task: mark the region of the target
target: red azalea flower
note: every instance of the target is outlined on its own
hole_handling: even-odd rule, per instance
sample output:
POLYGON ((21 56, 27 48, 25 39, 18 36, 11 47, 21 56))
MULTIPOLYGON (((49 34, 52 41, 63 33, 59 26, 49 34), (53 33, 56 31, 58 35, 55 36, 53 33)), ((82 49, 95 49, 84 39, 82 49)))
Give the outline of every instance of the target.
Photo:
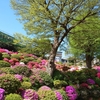
POLYGON ((99 79, 100 77, 100 73, 97 73, 96 77, 97 76, 99 79))
POLYGON ((87 83, 83 83, 79 85, 82 87, 88 88, 89 87, 87 83))

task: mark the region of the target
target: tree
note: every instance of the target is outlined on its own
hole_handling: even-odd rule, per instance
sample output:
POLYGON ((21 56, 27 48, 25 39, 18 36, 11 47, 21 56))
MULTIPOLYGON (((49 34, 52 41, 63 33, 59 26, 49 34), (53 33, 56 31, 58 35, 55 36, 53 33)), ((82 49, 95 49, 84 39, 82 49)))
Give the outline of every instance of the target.
POLYGON ((76 34, 70 34, 69 37, 69 41, 71 48, 73 54, 84 55, 87 67, 90 68, 92 67, 92 62, 93 58, 97 56, 100 52, 100 31, 99 33, 100 29, 100 23, 99 25, 100 21, 100 17, 99 19, 98 16, 93 17, 89 18, 85 21, 87 22, 83 22, 86 24, 82 24, 82 23, 73 30, 72 33, 74 32, 76 34))
POLYGON ((17 33, 15 34, 14 35, 15 40, 14 38, 14 44, 16 45, 19 52, 25 52, 34 54, 38 56, 40 56, 44 58, 47 53, 48 55, 51 49, 50 42, 50 40, 46 38, 39 38, 41 37, 35 38, 31 38, 18 33, 17 33))
POLYGON ((54 65, 55 58, 58 48, 63 41, 66 36, 71 33, 69 32, 81 23, 84 23, 84 20, 89 17, 93 16, 98 13, 99 13, 100 7, 100 1, 98 0, 62 0, 11 0, 11 3, 14 10, 16 10, 16 12, 19 16, 20 14, 20 20, 23 22, 25 30, 27 31, 27 34, 34 34, 39 35, 43 34, 46 36, 50 36, 51 39, 52 37, 52 47, 51 49, 49 58, 47 67, 47 71, 49 75, 52 75, 54 70, 55 70, 55 63, 54 65))

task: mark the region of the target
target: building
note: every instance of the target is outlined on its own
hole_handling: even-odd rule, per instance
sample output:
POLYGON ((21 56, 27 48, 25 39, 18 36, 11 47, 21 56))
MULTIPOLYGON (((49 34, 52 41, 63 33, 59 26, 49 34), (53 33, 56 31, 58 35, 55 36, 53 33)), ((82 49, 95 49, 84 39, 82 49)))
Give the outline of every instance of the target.
POLYGON ((55 59, 55 61, 60 62, 61 62, 62 56, 62 52, 57 52, 55 59))
POLYGON ((12 51, 13 50, 14 52, 15 49, 13 43, 13 39, 15 38, 1 31, 0 32, 0 48, 4 48, 12 51))

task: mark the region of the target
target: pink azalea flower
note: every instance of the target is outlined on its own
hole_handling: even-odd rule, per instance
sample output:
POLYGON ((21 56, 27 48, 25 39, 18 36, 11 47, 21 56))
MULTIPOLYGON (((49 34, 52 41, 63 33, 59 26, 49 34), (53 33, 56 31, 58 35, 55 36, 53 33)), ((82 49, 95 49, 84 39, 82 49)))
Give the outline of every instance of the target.
POLYGON ((100 78, 100 73, 97 73, 97 77, 100 78))

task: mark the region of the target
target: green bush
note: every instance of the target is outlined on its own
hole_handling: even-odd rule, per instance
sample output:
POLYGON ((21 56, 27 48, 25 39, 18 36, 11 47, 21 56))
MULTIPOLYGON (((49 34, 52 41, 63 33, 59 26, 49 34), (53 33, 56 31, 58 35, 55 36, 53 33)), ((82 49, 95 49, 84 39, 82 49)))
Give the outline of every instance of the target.
POLYGON ((20 60, 20 58, 21 54, 11 54, 11 58, 15 58, 19 60, 20 60))
POLYGON ((49 74, 41 70, 34 70, 31 76, 30 75, 30 80, 32 84, 32 87, 35 89, 37 89, 44 85, 46 85, 52 87, 53 85, 53 81, 52 77, 48 75, 49 74))
MULTIPOLYGON (((65 72, 66 80, 68 83, 69 84, 76 84, 78 80, 79 76, 79 72, 75 71, 67 71, 69 72, 65 72)), ((81 73, 81 75, 82 75, 82 74, 81 73)), ((81 78, 80 77, 80 79, 81 79, 81 78)))
POLYGON ((13 73, 12 72, 12 69, 9 67, 3 67, 5 68, 0 68, 0 74, 4 73, 9 74, 13 73))
POLYGON ((31 74, 31 70, 26 66, 17 66, 12 69, 13 74, 18 74, 23 75, 27 77, 29 77, 31 74))
POLYGON ((24 83, 25 82, 30 82, 30 78, 29 78, 25 76, 23 78, 24 83))
POLYGON ((6 93, 7 94, 12 93, 16 93, 16 92, 19 88, 21 85, 20 81, 13 76, 14 75, 8 74, 3 74, 5 75, 1 75, 0 78, 0 87, 4 89, 5 89, 6 93))
POLYGON ((54 80, 66 80, 66 76, 60 71, 56 69, 54 72, 53 77, 54 80))
POLYGON ((94 79, 96 75, 97 71, 98 70, 93 69, 85 68, 79 72, 81 73, 79 74, 84 73, 87 78, 91 78, 94 79))
POLYGON ((39 73, 40 76, 43 80, 43 85, 49 86, 52 87, 53 85, 53 80, 51 76, 46 72, 44 71, 40 71, 40 75, 39 73))
POLYGON ((20 62, 24 62, 26 65, 29 61, 33 61, 36 60, 32 57, 26 57, 28 58, 21 59, 20 62))
POLYGON ((39 97, 40 100, 57 100, 56 96, 54 92, 55 91, 42 89, 40 88, 37 93, 38 93, 39 97))
POLYGON ((26 89, 30 89, 32 85, 30 82, 22 82, 21 84, 21 88, 26 89))
POLYGON ((0 60, 0 68, 6 67, 10 67, 10 63, 6 62, 7 61, 0 60))
POLYGON ((13 94, 11 93, 5 97, 5 100, 23 100, 21 96, 18 94, 13 93, 15 94, 13 94))
POLYGON ((67 82, 62 80, 54 80, 53 83, 55 88, 59 88, 58 89, 67 85, 67 82))
POLYGON ((2 53, 2 57, 5 58, 6 58, 10 59, 10 55, 7 53, 2 53))
POLYGON ((100 87, 100 80, 97 76, 95 79, 96 85, 97 83, 100 87))

